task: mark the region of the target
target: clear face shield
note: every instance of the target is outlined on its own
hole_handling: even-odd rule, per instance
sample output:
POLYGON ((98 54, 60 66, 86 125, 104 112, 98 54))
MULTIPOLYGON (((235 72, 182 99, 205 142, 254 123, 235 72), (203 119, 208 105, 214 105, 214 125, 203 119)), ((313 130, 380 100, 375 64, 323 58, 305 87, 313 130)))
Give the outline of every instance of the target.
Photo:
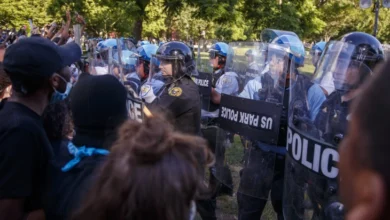
POLYGON ((311 49, 310 54, 312 58, 312 64, 316 67, 319 60, 321 56, 322 52, 322 51, 315 49, 313 50, 312 51, 311 49))
POLYGON ((185 67, 184 60, 184 58, 179 57, 175 56, 171 56, 153 55, 150 64, 149 80, 150 79, 157 77, 178 79, 188 73, 189 70, 185 67))
POLYGON ((267 87, 271 87, 271 86, 275 88, 278 87, 283 88, 287 85, 285 80, 290 78, 288 67, 288 53, 285 51, 288 49, 283 47, 277 44, 269 44, 268 49, 266 55, 264 59, 268 66, 268 71, 264 75, 262 79, 264 81, 263 86, 267 87))
POLYGON ((105 48, 94 52, 92 60, 90 63, 90 73, 94 75, 101 75, 112 74, 113 68, 113 55, 112 48, 105 48))
POLYGON ((134 43, 130 40, 126 39, 125 41, 124 39, 124 45, 126 50, 133 51, 134 53, 137 49, 136 45, 134 45, 134 43))
POLYGON ((136 72, 136 63, 137 59, 134 54, 134 52, 127 50, 121 50, 121 53, 119 53, 119 49, 117 54, 116 52, 113 57, 117 64, 118 62, 119 64, 119 58, 118 60, 119 54, 121 54, 121 59, 120 66, 122 70, 123 75, 125 76, 132 73, 136 72))
POLYGON ((362 61, 366 58, 358 50, 362 48, 356 48, 356 46, 345 42, 341 42, 333 41, 328 44, 324 52, 323 58, 319 61, 317 70, 314 76, 314 81, 318 83, 322 86, 324 84, 333 84, 333 91, 335 90, 341 93, 342 95, 347 94, 352 90, 356 90, 363 82, 366 77, 372 74, 372 70, 362 61))

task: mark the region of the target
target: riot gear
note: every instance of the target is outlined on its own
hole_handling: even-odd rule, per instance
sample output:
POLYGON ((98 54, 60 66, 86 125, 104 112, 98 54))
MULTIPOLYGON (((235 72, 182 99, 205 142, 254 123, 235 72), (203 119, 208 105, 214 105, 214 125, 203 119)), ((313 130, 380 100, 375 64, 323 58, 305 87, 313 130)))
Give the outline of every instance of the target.
POLYGON ((158 48, 156 45, 143 45, 137 49, 137 74, 141 81, 143 81, 147 79, 150 73, 150 69, 151 65, 152 55, 155 54, 158 48))
POLYGON ((190 76, 195 73, 195 64, 193 58, 193 53, 189 47, 185 44, 181 42, 176 41, 172 41, 164 44, 159 47, 156 53, 155 57, 159 60, 160 64, 160 68, 164 76, 165 75, 171 75, 174 79, 178 79, 186 75, 190 76), (171 64, 172 66, 167 68, 172 68, 168 70, 165 68, 165 64, 171 64))
POLYGON ((319 60, 325 48, 326 42, 322 41, 313 45, 313 47, 311 49, 310 54, 312 57, 312 64, 316 67, 319 60))
POLYGON ((361 85, 372 72, 373 68, 383 59, 383 51, 378 40, 371 35, 355 32, 343 36, 340 41, 330 41, 326 46, 316 69, 311 86, 299 86, 298 80, 290 83, 293 88, 290 95, 289 126, 287 136, 287 157, 284 206, 285 219, 343 219, 344 212, 343 207, 338 198, 338 185, 337 180, 338 174, 337 163, 339 159, 338 146, 347 131, 349 108, 361 85), (324 80, 333 83, 333 88, 327 98, 321 97, 319 88, 324 80))

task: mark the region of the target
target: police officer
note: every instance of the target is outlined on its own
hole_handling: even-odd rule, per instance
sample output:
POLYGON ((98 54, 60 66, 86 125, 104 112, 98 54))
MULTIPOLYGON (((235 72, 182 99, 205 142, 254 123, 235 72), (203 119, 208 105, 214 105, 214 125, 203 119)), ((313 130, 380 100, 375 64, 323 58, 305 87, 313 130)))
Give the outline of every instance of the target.
POLYGON ((145 101, 147 106, 152 109, 157 109, 161 112, 167 110, 170 116, 174 117, 174 125, 177 130, 186 133, 198 135, 200 134, 200 98, 197 85, 192 81, 191 76, 192 74, 196 73, 193 55, 189 47, 182 42, 172 41, 165 44, 159 47, 150 64, 151 72, 150 79, 153 79, 154 75, 161 73, 162 81, 162 87, 158 93, 153 89, 151 84, 145 84, 141 89, 141 96, 145 101), (155 71, 158 63, 159 71, 155 71))
POLYGON ((312 63, 316 68, 318 63, 318 62, 325 48, 327 42, 321 41, 316 43, 312 46, 310 53, 312 57, 312 63))
MULTIPOLYGON (((216 220, 216 215, 215 211, 216 207, 216 200, 217 194, 232 194, 232 180, 230 170, 223 165, 225 152, 221 149, 217 149, 218 138, 224 140, 221 140, 231 142, 226 135, 219 135, 220 131, 216 124, 216 119, 218 118, 219 110, 219 105, 221 101, 221 94, 236 95, 239 91, 239 82, 238 75, 230 70, 234 53, 232 49, 228 44, 222 42, 218 42, 212 46, 209 51, 209 57, 210 65, 213 69, 212 78, 212 84, 210 102, 208 110, 202 109, 202 118, 205 123, 202 132, 204 138, 208 140, 209 145, 216 156, 216 164, 211 171, 209 186, 214 192, 214 194, 210 200, 198 201, 198 210, 203 220, 216 220), (229 173, 229 180, 217 181, 215 176, 216 170, 217 168, 219 173, 229 173), (227 186, 221 183, 226 183, 231 186, 227 186)), ((230 135, 231 139, 234 136, 230 135)))
POLYGON ((247 80, 252 79, 259 75, 261 70, 261 68, 259 65, 259 64, 256 59, 258 59, 259 55, 260 55, 258 50, 253 49, 249 49, 245 54, 245 58, 246 57, 248 63, 248 67, 246 71, 245 78, 245 85, 247 82, 247 80))
MULTIPOLYGON (((372 73, 378 63, 384 60, 384 53, 380 43, 376 38, 366 33, 355 32, 342 36, 341 43, 332 45, 331 51, 342 49, 336 64, 336 68, 332 72, 335 89, 321 107, 321 110, 316 120, 316 124, 322 139, 326 142, 338 146, 347 131, 347 123, 349 119, 349 110, 352 102, 359 92, 359 88, 367 79, 372 73), (354 46, 352 51, 350 45, 354 46)), ((330 207, 325 213, 322 209, 317 214, 321 216, 335 216, 339 213, 338 206, 334 206, 339 202, 335 197, 338 190, 338 185, 336 180, 330 180, 322 185, 326 188, 332 188, 332 193, 327 195, 322 198, 316 198, 314 203, 324 206, 325 211, 328 205, 330 207)))
MULTIPOLYGON (((309 95, 310 99, 325 101, 325 96, 319 86, 310 84, 306 77, 299 73, 298 68, 303 66, 305 52, 302 42, 296 37, 292 35, 281 35, 274 39, 270 44, 266 45, 265 55, 268 65, 263 74, 257 76, 246 85, 244 91, 239 95, 241 97, 273 103, 282 104, 283 108, 280 118, 279 136, 276 145, 266 143, 258 141, 252 141, 245 157, 244 167, 241 173, 240 185, 238 190, 237 197, 239 208, 239 220, 256 220, 260 219, 268 198, 269 193, 271 190, 271 201, 274 209, 277 214, 278 219, 283 219, 282 201, 283 196, 284 167, 287 124, 287 114, 289 107, 289 92, 300 86, 306 86, 309 91, 309 95)), ((310 117, 314 119, 318 112, 322 102, 310 102, 310 117)))
MULTIPOLYGON (((314 65, 315 69, 319 68, 323 68, 323 66, 319 67, 318 64, 319 61, 325 49, 326 43, 327 42, 321 41, 317 43, 312 46, 310 53, 312 57, 312 64, 314 65)), ((326 96, 330 94, 334 91, 334 84, 331 75, 326 75, 320 79, 317 79, 323 91, 326 96)))
POLYGON ((137 49, 137 53, 136 72, 134 72, 126 76, 126 84, 130 85, 138 95, 140 92, 141 86, 145 81, 148 77, 150 72, 150 62, 152 58, 152 54, 155 54, 158 48, 156 45, 151 44, 149 45, 144 45, 140 47, 137 49))
POLYGON ((332 73, 334 83, 335 87, 335 91, 331 93, 326 101, 323 105, 316 121, 321 132, 322 138, 328 141, 334 141, 334 144, 338 144, 338 141, 342 139, 346 130, 346 126, 348 111, 351 102, 356 96, 359 90, 358 89, 372 72, 379 62, 384 60, 384 53, 380 42, 374 37, 368 34, 359 32, 354 32, 343 36, 339 43, 333 44, 330 53, 340 49, 342 50, 338 57, 336 68, 324 74, 332 73), (354 51, 351 52, 352 48, 348 48, 349 44, 354 46, 354 51), (332 120, 332 116, 336 116, 337 120, 332 120), (333 125, 325 129, 324 125, 333 125), (338 115, 331 115, 335 113, 336 111, 338 115), (337 135, 339 138, 334 139, 337 135), (337 125, 333 123, 337 121, 337 125), (328 122, 324 123, 323 124, 324 120, 328 122))
MULTIPOLYGON (((211 100, 212 100, 209 111, 211 113, 215 116, 216 111, 218 110, 221 98, 221 93, 232 95, 236 95, 239 91, 239 76, 235 72, 229 71, 232 66, 232 58, 233 50, 227 44, 222 42, 218 42, 211 47, 209 51, 210 64, 214 69, 212 81, 212 91, 211 100)), ((216 117, 219 115, 217 113, 216 117)))
MULTIPOLYGON (((307 90, 302 88, 291 96, 290 120, 287 149, 292 149, 293 137, 308 144, 304 147, 295 143, 296 149, 315 149, 301 151, 301 155, 294 157, 293 150, 289 151, 287 159, 286 180, 285 189, 289 195, 284 198, 285 219, 344 219, 343 205, 338 200, 338 170, 336 166, 339 156, 337 150, 339 144, 347 131, 347 122, 349 118, 349 110, 351 103, 357 95, 363 82, 372 74, 372 70, 384 59, 382 46, 376 38, 368 34, 359 32, 353 32, 343 36, 340 41, 332 41, 328 43, 319 65, 324 68, 316 70, 314 79, 321 79, 327 77, 333 80, 335 90, 322 103, 317 114, 308 121, 305 116, 308 109, 307 104, 312 99, 307 96, 307 90), (321 166, 316 168, 315 164, 319 164, 319 158, 321 158, 321 166), (304 215, 310 211, 311 215, 304 215)), ((311 83, 320 83, 315 80, 311 83)))

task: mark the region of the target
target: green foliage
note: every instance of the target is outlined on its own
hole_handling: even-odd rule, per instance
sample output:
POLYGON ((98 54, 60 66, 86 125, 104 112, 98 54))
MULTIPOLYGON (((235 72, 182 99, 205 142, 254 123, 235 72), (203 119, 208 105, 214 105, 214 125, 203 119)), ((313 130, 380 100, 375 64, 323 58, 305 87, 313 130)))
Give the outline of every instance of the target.
MULTIPOLYGON (((287 30, 297 33, 302 39, 309 42, 323 40, 336 39, 345 34, 352 31, 361 31, 373 34, 374 17, 373 8, 364 10, 359 7, 359 0, 297 0, 293 1, 285 0, 17 0, 1 0, 0 5, 0 26, 20 28, 23 24, 28 26, 28 18, 32 19, 36 25, 41 27, 53 21, 60 22, 65 19, 65 11, 68 9, 72 11, 72 17, 77 12, 85 17, 88 25, 85 30, 91 35, 95 36, 100 35, 106 36, 111 32, 116 32, 123 36, 133 35, 137 38, 158 38, 162 39, 171 37, 171 33, 175 33, 180 39, 187 40, 191 39, 196 40, 201 38, 201 32, 206 31, 206 39, 215 39, 227 41, 248 40, 259 40, 259 34, 263 29, 268 28, 287 30)), ((388 9, 381 8, 380 12, 378 30, 378 39, 384 42, 388 42, 390 38, 390 13, 388 9)))
POLYGON ((9 28, 13 27, 17 29, 24 25, 29 26, 28 19, 32 19, 35 25, 40 26, 50 23, 52 19, 48 15, 47 17, 46 9, 49 3, 47 0, 37 0, 33 1, 27 0, 20 0, 16 1, 12 0, 2 0, 0 3, 0 26, 4 26, 9 28))

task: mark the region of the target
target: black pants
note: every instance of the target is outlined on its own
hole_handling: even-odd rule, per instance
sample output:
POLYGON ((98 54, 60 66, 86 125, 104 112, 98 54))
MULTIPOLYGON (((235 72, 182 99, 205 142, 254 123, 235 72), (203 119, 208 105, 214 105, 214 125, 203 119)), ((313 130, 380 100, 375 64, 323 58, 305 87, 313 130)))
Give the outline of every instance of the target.
MULTIPOLYGON (((201 216, 202 220, 216 220, 216 201, 219 182, 213 174, 212 169, 210 169, 209 188, 212 193, 208 199, 202 200, 197 200, 197 210, 201 216)), ((208 142, 209 147, 216 157, 217 165, 220 164, 221 159, 223 162, 224 152, 217 152, 217 147, 218 129, 215 127, 210 127, 202 130, 202 135, 208 142)))
POLYGON ((269 192, 271 191, 271 201, 274 209, 277 214, 279 220, 283 220, 283 207, 284 169, 284 156, 279 156, 271 152, 265 152, 259 149, 248 151, 246 157, 245 166, 241 173, 241 177, 239 190, 237 194, 238 210, 238 220, 260 220, 262 214, 268 199, 269 192))

